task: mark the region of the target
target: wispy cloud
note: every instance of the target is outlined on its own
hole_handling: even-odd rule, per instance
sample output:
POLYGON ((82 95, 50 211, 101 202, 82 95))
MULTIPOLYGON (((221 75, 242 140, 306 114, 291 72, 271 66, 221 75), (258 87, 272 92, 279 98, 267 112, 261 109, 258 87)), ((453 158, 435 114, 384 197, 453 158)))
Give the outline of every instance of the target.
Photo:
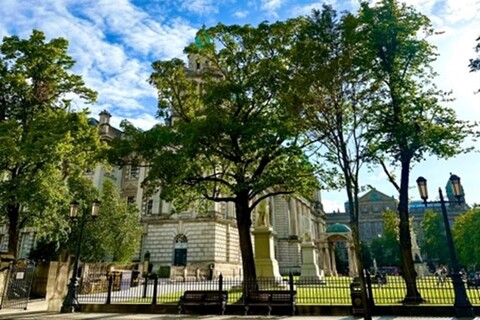
POLYGON ((209 0, 180 0, 179 3, 181 9, 196 13, 197 14, 202 15, 214 13, 218 12, 219 8, 219 1, 209 0))
POLYGON ((265 11, 275 11, 281 7, 283 5, 284 1, 285 0, 261 0, 261 9, 265 11))

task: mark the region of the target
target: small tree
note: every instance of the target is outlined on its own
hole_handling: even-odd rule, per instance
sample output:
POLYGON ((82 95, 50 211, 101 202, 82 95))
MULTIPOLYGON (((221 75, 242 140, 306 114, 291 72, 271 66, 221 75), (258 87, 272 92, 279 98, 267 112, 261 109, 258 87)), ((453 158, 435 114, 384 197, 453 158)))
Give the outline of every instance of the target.
POLYGON ((449 255, 448 250, 444 249, 448 247, 446 239, 445 231, 445 227, 442 216, 436 212, 431 210, 425 210, 423 222, 422 220, 421 225, 422 230, 423 228, 424 238, 424 244, 422 248, 424 253, 425 253, 430 261, 436 261, 441 264, 448 264, 449 260, 449 255))
POLYGON ((469 210, 464 214, 457 217, 453 226, 452 231, 454 241, 460 262, 465 266, 469 266, 474 268, 480 265, 480 249, 478 245, 480 238, 480 234, 478 231, 480 227, 480 210, 478 207, 469 210))

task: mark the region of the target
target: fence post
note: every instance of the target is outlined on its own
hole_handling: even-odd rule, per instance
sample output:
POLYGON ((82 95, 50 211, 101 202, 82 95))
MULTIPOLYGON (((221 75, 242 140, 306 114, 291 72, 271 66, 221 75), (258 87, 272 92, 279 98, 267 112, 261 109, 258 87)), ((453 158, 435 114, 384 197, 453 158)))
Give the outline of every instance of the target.
POLYGON ((146 272, 144 275, 144 281, 143 294, 142 298, 146 298, 147 293, 148 281, 149 277, 148 279, 148 275, 146 272))
POLYGON ((154 278, 154 284, 153 293, 152 304, 155 305, 157 304, 157 293, 158 287, 157 289, 158 285, 158 277, 155 273, 154 278))
POLYGON ((113 286, 113 275, 110 274, 108 277, 108 288, 106 304, 111 304, 111 297, 113 286))
POLYGON ((366 283, 368 295, 368 304, 369 302, 371 313, 373 310, 374 305, 375 307, 373 293, 372 287, 371 276, 369 272, 365 272, 366 274, 366 283))
POLYGON ((294 290, 294 286, 293 275, 291 271, 289 274, 289 284, 290 292, 293 292, 294 290))
POLYGON ((221 273, 219 276, 219 291, 222 292, 223 290, 223 276, 221 273))

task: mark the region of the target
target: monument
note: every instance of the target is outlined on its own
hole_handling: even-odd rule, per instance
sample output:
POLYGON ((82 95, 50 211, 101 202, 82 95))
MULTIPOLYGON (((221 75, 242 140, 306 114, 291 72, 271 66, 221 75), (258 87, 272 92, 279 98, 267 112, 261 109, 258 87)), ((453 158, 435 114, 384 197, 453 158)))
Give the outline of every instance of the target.
POLYGON ((258 278, 281 278, 278 263, 275 258, 274 249, 274 238, 275 233, 269 223, 269 207, 266 201, 262 201, 259 205, 258 213, 255 226, 252 232, 254 236, 255 265, 258 278))
POLYGON ((309 232, 307 231, 304 235, 302 245, 301 243, 302 260, 301 273, 299 281, 307 283, 325 283, 324 274, 323 270, 320 270, 317 261, 317 255, 315 246, 312 240, 309 232))

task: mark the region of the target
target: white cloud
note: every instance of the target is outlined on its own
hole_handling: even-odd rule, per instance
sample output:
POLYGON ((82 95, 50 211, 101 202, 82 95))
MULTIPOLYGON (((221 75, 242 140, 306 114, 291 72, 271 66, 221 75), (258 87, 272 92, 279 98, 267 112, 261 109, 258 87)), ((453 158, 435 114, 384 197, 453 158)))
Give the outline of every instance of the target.
POLYGON ((235 11, 233 15, 238 18, 245 18, 249 13, 249 12, 245 10, 240 10, 242 11, 235 11))
POLYGON ((180 5, 181 9, 196 13, 197 14, 202 15, 214 13, 218 12, 218 1, 210 0, 182 0, 181 2, 180 0, 180 5))
POLYGON ((261 9, 265 11, 275 11, 281 7, 283 5, 284 1, 285 0, 261 0, 261 9))

